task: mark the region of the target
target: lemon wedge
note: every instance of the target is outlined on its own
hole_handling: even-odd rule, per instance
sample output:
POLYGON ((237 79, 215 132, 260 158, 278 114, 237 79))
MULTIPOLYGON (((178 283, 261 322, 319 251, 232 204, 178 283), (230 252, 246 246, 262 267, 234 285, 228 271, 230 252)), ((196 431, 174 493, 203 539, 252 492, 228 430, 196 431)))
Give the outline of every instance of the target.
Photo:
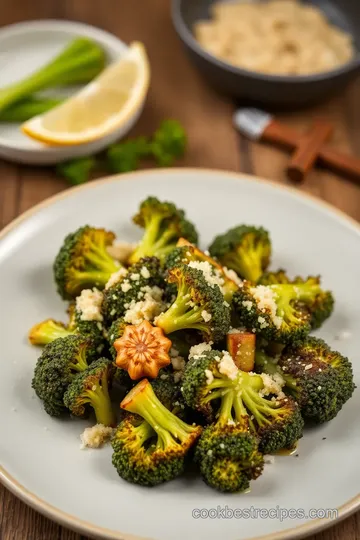
POLYGON ((150 68, 144 45, 138 42, 133 42, 125 55, 117 62, 110 65, 97 77, 75 95, 46 113, 33 117, 21 126, 22 131, 31 138, 52 145, 78 145, 99 139, 120 128, 127 123, 140 107, 146 96, 150 80, 150 68))

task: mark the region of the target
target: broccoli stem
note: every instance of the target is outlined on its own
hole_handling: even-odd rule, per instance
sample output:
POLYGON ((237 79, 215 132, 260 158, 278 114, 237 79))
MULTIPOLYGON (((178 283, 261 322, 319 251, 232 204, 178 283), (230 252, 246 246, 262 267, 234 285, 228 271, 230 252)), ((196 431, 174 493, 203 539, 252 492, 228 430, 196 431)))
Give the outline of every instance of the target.
POLYGON ((86 348, 87 347, 83 346, 80 349, 79 354, 74 360, 73 362, 69 363, 69 366, 72 371, 76 372, 80 372, 84 371, 89 367, 86 358, 86 348))
POLYGON ((199 330, 207 333, 207 327, 202 317, 201 312, 198 306, 195 306, 190 308, 188 304, 189 300, 189 297, 187 289, 183 284, 180 284, 178 291, 177 297, 175 301, 166 312, 163 313, 157 318, 156 325, 162 328, 167 335, 178 330, 190 328, 199 330))
POLYGON ((230 378, 225 377, 221 379, 217 377, 207 386, 208 394, 204 399, 204 403, 207 403, 215 399, 221 399, 226 394, 229 389, 234 389, 234 382, 229 379, 230 378))
POLYGON ((112 427, 116 425, 116 417, 112 408, 108 388, 107 371, 105 371, 101 378, 101 384, 94 384, 91 390, 86 390, 85 395, 85 402, 88 402, 93 408, 95 412, 97 423, 112 427))
POLYGON ((234 397, 234 393, 231 391, 227 391, 223 396, 221 401, 221 405, 219 411, 219 415, 217 424, 220 425, 227 425, 229 421, 233 420, 232 416, 232 412, 234 397))
POLYGON ((63 324, 52 320, 46 320, 36 325, 30 330, 29 335, 29 339, 32 345, 43 346, 54 341, 59 338, 63 338, 69 335, 73 335, 73 332, 68 330, 63 324))
MULTIPOLYGON (((95 284, 100 288, 104 288, 109 279, 110 275, 115 272, 120 268, 118 266, 114 271, 110 270, 109 272, 104 271, 90 270, 85 272, 74 270, 72 270, 72 276, 71 276, 76 283, 76 290, 82 290, 82 288, 86 288, 88 284, 95 284)), ((68 286, 71 288, 71 285, 68 286)))
POLYGON ((139 426, 134 429, 135 433, 136 431, 137 444, 139 447, 143 446, 146 442, 147 441, 153 437, 154 437, 155 433, 153 429, 149 423, 147 421, 143 420, 139 426))
POLYGON ((241 422, 245 419, 243 418, 248 418, 248 413, 241 398, 240 392, 236 392, 233 402, 234 411, 235 413, 235 417, 237 422, 241 422))
POLYGON ((141 391, 136 393, 136 397, 130 401, 124 406, 126 410, 139 415, 144 418, 158 435, 162 442, 157 444, 164 444, 168 446, 174 443, 174 439, 184 442, 192 431, 194 429, 172 414, 157 398, 150 384, 147 384, 141 391))
POLYGON ((132 254, 130 258, 130 262, 134 263, 143 258, 154 254, 154 245, 158 237, 163 217, 157 214, 153 214, 150 219, 146 220, 145 225, 145 230, 141 242, 132 254))
POLYGON ((161 253, 164 257, 169 253, 175 248, 176 242, 176 236, 171 228, 169 228, 161 234, 160 238, 154 243, 153 248, 153 253, 161 253))
POLYGON ((276 402, 265 400, 258 392, 264 388, 264 384, 261 377, 257 375, 249 375, 243 372, 242 377, 242 398, 245 405, 250 411, 255 418, 260 427, 270 423, 269 416, 275 417, 279 414, 276 402))
POLYGON ((89 262, 99 270, 105 272, 115 273, 119 268, 119 264, 108 254, 106 250, 106 246, 102 246, 100 247, 93 243, 92 242, 90 249, 85 256, 86 260, 89 262))

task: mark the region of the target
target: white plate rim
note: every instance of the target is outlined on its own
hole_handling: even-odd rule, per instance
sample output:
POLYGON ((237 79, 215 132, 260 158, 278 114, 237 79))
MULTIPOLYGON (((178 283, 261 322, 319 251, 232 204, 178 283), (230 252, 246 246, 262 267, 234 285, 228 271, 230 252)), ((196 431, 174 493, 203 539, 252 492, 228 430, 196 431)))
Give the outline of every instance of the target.
MULTIPOLYGON (((50 197, 32 207, 13 220, 0 231, 0 242, 20 224, 43 209, 82 190, 86 190, 104 183, 110 183, 138 178, 150 173, 163 174, 194 174, 198 173, 215 176, 223 175, 233 179, 240 179, 268 186, 278 191, 285 191, 294 196, 322 208, 332 215, 336 220, 344 222, 360 234, 360 224, 341 210, 309 193, 299 191, 295 188, 260 177, 239 172, 235 172, 218 169, 196 168, 187 167, 175 168, 149 169, 103 177, 83 185, 72 187, 50 197)), ((19 482, 0 465, 0 482, 11 492, 29 506, 51 520, 82 534, 95 538, 101 538, 108 540, 151 540, 145 538, 97 526, 82 520, 57 508, 34 494, 19 482)), ((339 516, 335 519, 316 519, 304 524, 281 531, 260 536, 248 538, 248 540, 299 540, 311 534, 315 534, 335 525, 360 509, 360 493, 358 495, 337 508, 339 516)))

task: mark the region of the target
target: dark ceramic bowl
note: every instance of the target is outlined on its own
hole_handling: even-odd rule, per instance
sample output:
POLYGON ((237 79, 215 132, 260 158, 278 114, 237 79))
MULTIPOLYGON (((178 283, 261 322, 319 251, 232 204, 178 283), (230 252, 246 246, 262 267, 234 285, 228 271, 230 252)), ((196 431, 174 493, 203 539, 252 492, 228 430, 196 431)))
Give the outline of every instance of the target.
MULTIPOLYGON (((258 73, 232 66, 226 63, 205 51, 196 40, 192 31, 194 25, 198 20, 210 18, 209 9, 214 0, 172 0, 172 11, 173 23, 189 54, 194 63, 206 79, 218 90, 235 98, 244 99, 271 106, 286 108, 294 108, 319 102, 338 93, 360 72, 360 53, 352 61, 337 69, 319 74, 306 76, 278 76, 258 73)), ((331 22, 353 35, 357 49, 360 52, 360 0, 312 0, 312 4, 318 6, 327 16, 331 22)))

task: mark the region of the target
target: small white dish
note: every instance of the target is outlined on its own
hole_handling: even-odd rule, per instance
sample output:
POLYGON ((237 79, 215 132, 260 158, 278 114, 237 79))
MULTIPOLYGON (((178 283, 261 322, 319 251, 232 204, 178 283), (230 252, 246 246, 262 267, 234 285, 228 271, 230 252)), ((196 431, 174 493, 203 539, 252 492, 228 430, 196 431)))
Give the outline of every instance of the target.
POLYGON ((80 433, 91 423, 83 420, 59 420, 47 416, 31 388, 33 371, 39 352, 25 341, 28 330, 34 323, 47 317, 64 318, 65 306, 56 293, 52 273, 53 260, 65 235, 86 223, 114 230, 123 239, 134 243, 142 233, 130 220, 141 200, 151 194, 179 205, 197 225, 201 236, 201 245, 205 248, 217 233, 241 222, 264 225, 271 233, 274 250, 272 268, 286 268, 291 275, 321 274, 326 287, 334 291, 336 302, 334 313, 318 333, 331 345, 352 360, 356 386, 360 387, 360 299, 359 276, 360 226, 348 217, 320 201, 287 188, 240 174, 194 169, 171 169, 146 171, 116 176, 68 190, 37 206, 8 226, 0 235, 0 382, 0 480, 21 499, 49 517, 86 535, 115 540, 220 540, 278 540, 299 539, 335 523, 330 519, 313 519, 332 509, 332 517, 343 518, 360 508, 360 467, 359 463, 360 433, 360 393, 358 389, 334 420, 317 428, 306 430, 297 450, 298 456, 276 456, 273 464, 267 464, 264 473, 245 494, 221 494, 207 487, 200 478, 188 475, 155 488, 147 488, 130 484, 119 478, 111 462, 111 447, 95 450, 80 450, 80 433), (238 511, 233 518, 223 513, 225 508, 238 511), (340 341, 335 338, 346 330, 350 338, 340 341))
MULTIPOLYGON (((106 52, 109 64, 116 61, 124 55, 128 48, 126 44, 113 35, 100 29, 85 24, 69 21, 46 20, 20 23, 8 26, 0 29, 0 62, 1 86, 5 86, 28 75, 52 59, 73 39, 79 36, 86 36, 98 42, 106 52)), ((0 123, 0 157, 12 161, 26 164, 47 165, 55 164, 73 158, 86 156, 100 151, 117 140, 121 139, 133 126, 141 113, 142 105, 130 120, 120 129, 101 139, 93 142, 76 146, 62 147, 52 147, 33 140, 22 133, 19 128, 20 124, 0 123)), ((67 96, 74 92, 75 88, 70 89, 59 89, 46 95, 67 96)))

